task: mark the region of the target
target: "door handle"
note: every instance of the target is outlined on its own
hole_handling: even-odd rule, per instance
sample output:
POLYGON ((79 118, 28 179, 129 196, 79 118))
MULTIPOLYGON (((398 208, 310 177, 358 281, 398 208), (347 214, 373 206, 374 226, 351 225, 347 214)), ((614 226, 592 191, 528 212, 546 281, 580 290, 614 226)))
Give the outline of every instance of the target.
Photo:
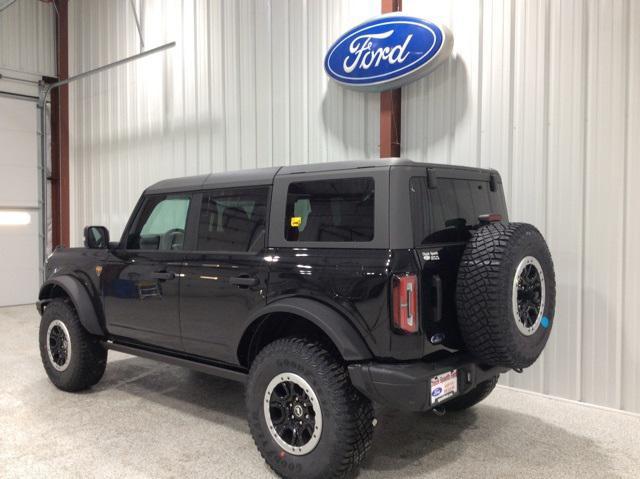
POLYGON ((152 272, 151 274, 151 278, 161 280, 172 280, 176 277, 175 273, 171 272, 152 272))
POLYGON ((232 277, 229 279, 230 283, 240 287, 245 287, 256 286, 259 282, 258 278, 246 276, 241 276, 237 277, 232 277))

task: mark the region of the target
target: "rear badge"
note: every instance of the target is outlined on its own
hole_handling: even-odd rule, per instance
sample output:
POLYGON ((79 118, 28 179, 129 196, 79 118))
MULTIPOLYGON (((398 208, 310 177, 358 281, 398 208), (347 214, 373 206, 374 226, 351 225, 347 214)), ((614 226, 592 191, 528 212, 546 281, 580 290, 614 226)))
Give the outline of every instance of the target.
POLYGON ((424 251, 421 253, 424 261, 439 261, 440 259, 439 255, 439 251, 435 250, 437 251, 424 251))

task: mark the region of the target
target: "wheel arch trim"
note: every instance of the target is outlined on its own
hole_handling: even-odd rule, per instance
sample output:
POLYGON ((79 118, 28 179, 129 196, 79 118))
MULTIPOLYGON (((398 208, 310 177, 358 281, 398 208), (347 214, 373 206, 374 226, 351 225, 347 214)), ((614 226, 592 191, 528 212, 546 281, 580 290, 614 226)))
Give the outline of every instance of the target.
POLYGON ((93 302, 85 286, 77 279, 69 275, 59 275, 48 280, 40 287, 38 310, 42 312, 44 303, 51 299, 50 292, 55 287, 61 288, 69 298, 73 304, 78 314, 79 319, 84 328, 93 335, 104 336, 105 332, 93 302))
MULTIPOLYGON (((302 317, 318 327, 333 343, 346 361, 363 361, 372 359, 372 353, 359 332, 345 316, 334 309, 318 301, 308 298, 286 298, 272 302, 249 315, 247 324, 237 348, 238 361, 242 364, 244 358, 240 357, 241 346, 247 338, 247 334, 258 335, 260 330, 260 324, 252 334, 251 332, 255 325, 271 314, 287 314, 302 317)), ((254 338, 249 338, 252 342, 254 338)))

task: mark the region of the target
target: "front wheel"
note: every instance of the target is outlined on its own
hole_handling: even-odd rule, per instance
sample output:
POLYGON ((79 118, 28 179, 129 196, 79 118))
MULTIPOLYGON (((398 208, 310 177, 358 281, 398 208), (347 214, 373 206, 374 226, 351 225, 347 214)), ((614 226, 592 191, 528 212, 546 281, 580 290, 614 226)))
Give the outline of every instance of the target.
POLYGON ((370 401, 362 396, 350 383, 346 369, 341 361, 320 344, 306 339, 296 338, 285 338, 269 344, 259 353, 251 367, 246 396, 249 425, 258 450, 271 468, 282 477, 294 479, 341 478, 354 473, 370 448, 373 432, 373 409, 370 401))
POLYGON ((80 321, 74 308, 66 301, 62 299, 54 299, 46 306, 41 319, 39 335, 40 352, 43 365, 49 378, 55 386, 62 390, 72 392, 86 389, 97 383, 103 375, 106 367, 107 357, 107 350, 100 342, 98 337, 92 335, 85 330, 80 321))

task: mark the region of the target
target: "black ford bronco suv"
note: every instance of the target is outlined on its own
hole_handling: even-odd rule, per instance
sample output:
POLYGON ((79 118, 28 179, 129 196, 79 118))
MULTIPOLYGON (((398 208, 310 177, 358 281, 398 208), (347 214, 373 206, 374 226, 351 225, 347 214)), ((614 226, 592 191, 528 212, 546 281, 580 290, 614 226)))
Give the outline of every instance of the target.
POLYGON ((389 159, 260 169, 162 181, 144 191, 119 242, 110 242, 107 229, 96 225, 85 228, 85 248, 57 249, 47 262, 47 277, 36 303, 42 316, 39 337, 42 362, 51 382, 64 391, 78 391, 95 385, 104 373, 109 349, 180 365, 245 382, 249 427, 260 452, 273 471, 288 478, 324 478, 354 475, 371 444, 375 420, 372 402, 410 411, 459 410, 475 405, 492 391, 501 373, 528 367, 537 359, 549 338, 555 307, 555 280, 551 256, 542 235, 531 224, 509 223, 500 175, 496 171, 389 159))

